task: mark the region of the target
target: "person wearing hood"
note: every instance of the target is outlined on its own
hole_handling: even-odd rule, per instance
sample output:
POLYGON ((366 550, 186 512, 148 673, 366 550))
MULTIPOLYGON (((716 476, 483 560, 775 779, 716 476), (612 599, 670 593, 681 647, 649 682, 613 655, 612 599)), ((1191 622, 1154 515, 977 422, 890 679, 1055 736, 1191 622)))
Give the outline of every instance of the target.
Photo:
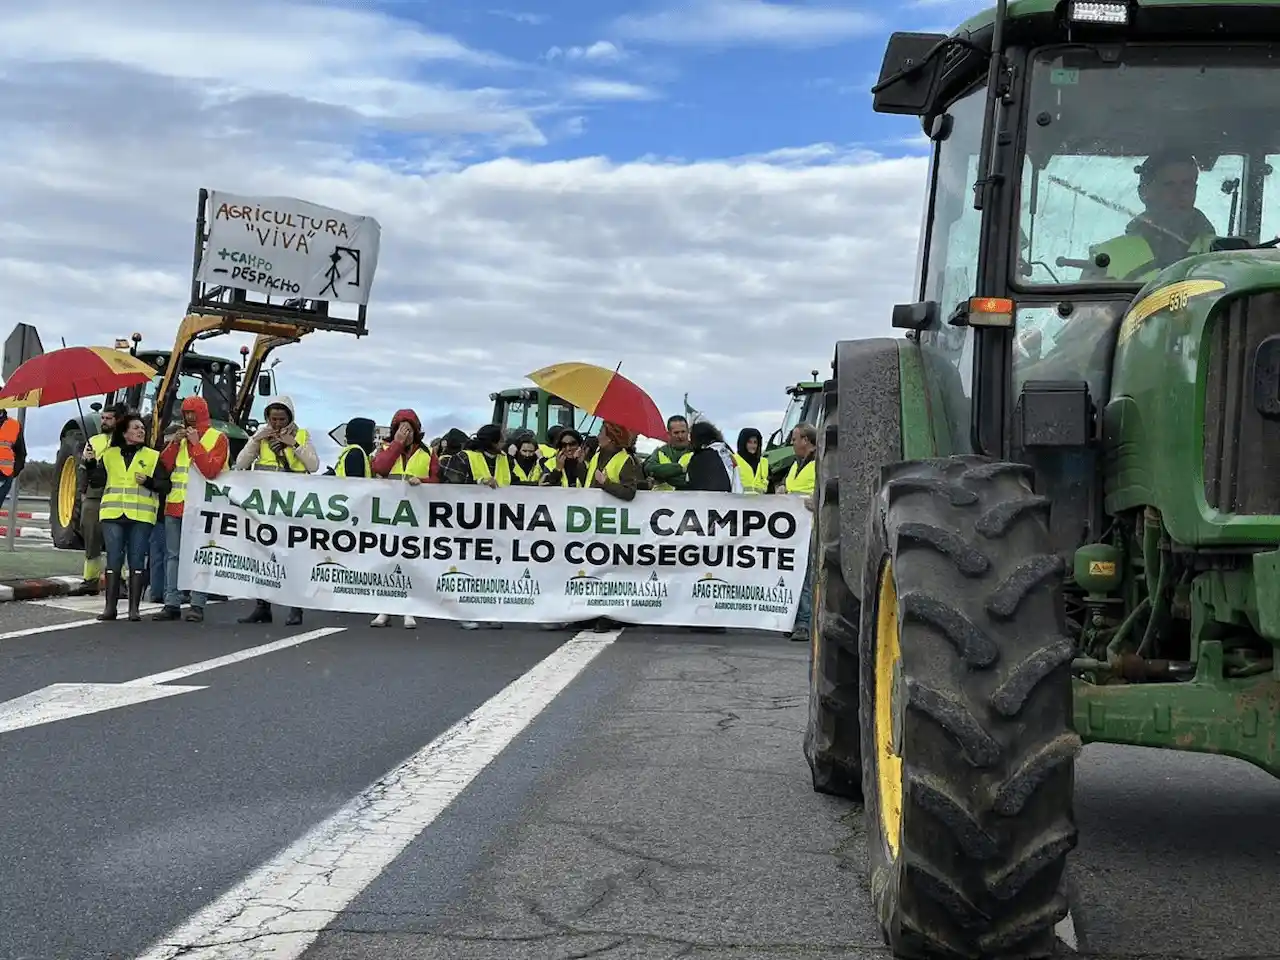
POLYGON ((720 431, 711 423, 701 420, 692 424, 690 431, 692 454, 686 466, 687 483, 685 489, 691 491, 742 493, 743 489, 737 464, 720 431))
MULTIPOLYGON (((309 438, 309 432, 296 424, 294 403, 287 395, 270 398, 265 408, 266 423, 260 427, 245 445, 236 460, 235 469, 310 474, 319 472, 319 458, 309 438)), ((271 604, 267 601, 258 599, 253 611, 236 622, 244 624, 272 622, 271 604)), ((303 618, 302 607, 290 607, 285 626, 301 625, 303 618)))
POLYGON ((580 488, 585 487, 588 479, 587 470, 588 463, 582 436, 578 431, 572 428, 561 428, 556 435, 557 452, 553 458, 548 458, 544 463, 544 472, 541 485, 580 488))
POLYGON ((763 437, 759 430, 749 427, 741 430, 738 437, 735 461, 739 472, 744 494, 763 494, 768 492, 769 465, 763 451, 763 437))
POLYGON ((132 413, 116 421, 110 444, 89 470, 88 484, 105 488, 98 515, 106 551, 106 597, 104 610, 97 619, 107 621, 116 620, 124 565, 128 562, 128 620, 141 621, 140 610, 151 532, 160 515, 160 504, 170 493, 170 473, 160 464, 160 453, 147 446, 147 425, 140 416, 132 413))
POLYGON ((479 428, 474 437, 460 454, 452 457, 444 472, 449 483, 484 485, 494 489, 509 486, 512 482, 511 460, 503 449, 502 428, 496 424, 488 424, 479 428))
MULTIPOLYGON (((391 439, 372 459, 371 470, 375 477, 395 480, 400 479, 411 486, 440 482, 440 461, 425 444, 425 438, 420 419, 413 409, 405 408, 395 412, 390 425, 391 439)), ((383 613, 376 616, 371 622, 372 627, 381 628, 390 625, 390 615, 383 613)), ((417 623, 415 616, 406 614, 403 618, 404 629, 416 629, 417 623)))
POLYGON ((425 443, 425 437, 419 417, 414 410, 406 408, 396 411, 390 424, 391 438, 372 459, 371 467, 374 477, 392 479, 401 478, 410 485, 439 482, 439 463, 425 443))
POLYGON ((525 429, 516 433, 513 438, 514 454, 511 461, 513 484, 525 486, 536 486, 540 484, 544 471, 542 454, 534 433, 530 430, 525 429))
MULTIPOLYGON (((189 471, 193 462, 205 480, 213 480, 225 469, 229 458, 229 442, 225 434, 212 426, 207 402, 202 397, 192 396, 184 399, 181 404, 182 429, 166 446, 160 455, 160 466, 170 474, 170 487, 163 510, 164 543, 163 608, 151 618, 157 621, 178 620, 182 603, 182 593, 177 585, 181 551, 182 527, 189 471)), ((203 621, 207 595, 193 590, 190 594, 190 607, 184 619, 193 622, 203 621)))
POLYGON ((463 451, 469 441, 468 435, 459 428, 452 428, 441 438, 441 451, 439 455, 439 462, 442 471, 452 458, 463 451))
POLYGON ((373 474, 370 458, 375 449, 376 423, 370 418, 356 417, 347 422, 345 434, 346 444, 339 454, 334 470, 334 476, 347 477, 372 478, 373 474))
POLYGON ((573 428, 560 424, 554 424, 547 430, 547 442, 538 445, 544 462, 544 470, 550 468, 546 466, 546 461, 551 461, 556 457, 559 449, 559 439, 564 432, 573 428))

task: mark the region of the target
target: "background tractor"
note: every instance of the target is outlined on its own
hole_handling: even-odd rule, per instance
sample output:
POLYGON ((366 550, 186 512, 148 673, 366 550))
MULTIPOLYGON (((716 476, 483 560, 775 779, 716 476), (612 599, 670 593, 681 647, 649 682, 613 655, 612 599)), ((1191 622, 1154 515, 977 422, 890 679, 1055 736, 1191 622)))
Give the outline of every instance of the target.
POLYGON ((765 447, 766 457, 769 464, 770 490, 783 482, 794 461, 794 449, 791 444, 791 434, 799 423, 809 423, 817 426, 820 422, 823 397, 823 383, 818 380, 819 371, 815 370, 811 372, 811 381, 798 383, 787 388, 786 392, 791 398, 785 412, 781 426, 767 438, 765 447))
POLYGON ((815 789, 863 801, 872 902, 895 956, 1048 956, 1068 907, 1061 888, 1065 862, 1078 840, 1073 806, 1074 762, 1084 742, 1102 742, 1230 755, 1280 775, 1280 256, 1275 247, 1280 229, 1280 100, 1277 96, 1280 1, 1017 0, 974 17, 950 35, 894 33, 874 93, 877 112, 919 117, 933 145, 913 302, 894 307, 893 323, 906 337, 838 343, 819 432, 811 689, 804 749, 815 789))
POLYGON ((494 404, 492 423, 502 426, 508 436, 521 429, 528 429, 534 433, 539 443, 546 443, 548 431, 556 425, 584 430, 592 421, 591 415, 563 399, 540 388, 522 387, 503 390, 489 395, 494 404))
MULTIPOLYGON (((278 360, 268 365, 270 354, 280 346, 299 342, 302 337, 318 329, 361 337, 367 333, 365 304, 352 305, 353 316, 342 316, 332 310, 330 301, 272 298, 237 288, 204 283, 197 277, 208 241, 210 190, 199 191, 190 300, 170 350, 140 351, 141 334, 133 333, 132 344, 117 339, 117 348, 126 348, 159 371, 149 384, 106 396, 104 403, 125 402, 149 419, 152 444, 162 448, 166 432, 180 421, 181 400, 194 394, 203 397, 209 405, 212 423, 227 434, 233 459, 259 424, 264 399, 279 392, 274 368, 278 360), (194 344, 231 333, 255 334, 253 346, 242 346, 240 363, 193 351, 194 344)), ((55 547, 81 550, 84 544, 79 532, 79 498, 76 473, 88 432, 100 430, 102 402, 93 402, 83 419, 71 419, 61 428, 50 507, 50 527, 55 547)))

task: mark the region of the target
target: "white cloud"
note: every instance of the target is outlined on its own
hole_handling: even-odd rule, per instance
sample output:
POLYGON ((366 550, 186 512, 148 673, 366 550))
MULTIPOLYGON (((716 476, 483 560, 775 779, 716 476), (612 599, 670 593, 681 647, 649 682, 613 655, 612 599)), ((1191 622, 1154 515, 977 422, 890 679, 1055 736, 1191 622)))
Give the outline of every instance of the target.
MULTIPOLYGON (((889 334, 889 305, 909 295, 924 174, 919 158, 885 159, 854 148, 820 145, 720 161, 616 163, 598 156, 545 164, 484 156, 517 128, 536 138, 556 125, 580 127, 581 117, 551 112, 538 97, 451 86, 426 70, 416 78, 405 60, 397 99, 360 98, 361 81, 384 83, 396 60, 359 42, 338 56, 329 77, 345 89, 345 102, 305 84, 323 69, 308 64, 299 47, 325 48, 329 35, 273 30, 280 55, 262 80, 252 70, 201 80, 171 55, 192 42, 176 23, 133 38, 117 63, 110 43, 89 62, 77 19, 45 11, 44 32, 32 13, 15 32, 0 12, 0 131, 7 148, 0 152, 0 229, 10 241, 0 256, 0 286, 52 348, 59 341, 106 344, 137 329, 153 347, 169 341, 186 304, 195 195, 200 186, 251 194, 285 194, 379 218, 384 236, 365 340, 318 332, 280 351, 279 374, 306 424, 319 434, 355 414, 386 421, 397 407, 414 406, 435 433, 455 424, 471 430, 488 418, 491 391, 524 383, 524 373, 560 359, 616 364, 648 388, 664 410, 680 410, 682 394, 734 436, 747 415, 779 417, 785 385, 827 366, 839 338, 889 334), (407 146, 400 123, 417 116, 433 89, 446 98, 430 137, 417 122, 407 146), (484 122, 465 121, 454 105, 480 105, 484 122)), ((69 415, 67 405, 31 413, 30 434, 36 453, 48 456, 52 430, 69 415)), ((389 22, 373 17, 341 26, 367 38, 389 22)), ((234 357, 242 338, 203 343, 202 350, 234 357)), ((244 23, 248 43, 261 25, 228 12, 220 23, 244 23)), ((401 50, 432 48, 426 36, 399 40, 401 50)), ((184 30, 199 39, 205 26, 193 20, 184 30)), ((280 6, 280 23, 303 23, 280 6)), ((766 435, 778 424, 757 422, 766 435)))
POLYGON ((487 11, 492 15, 512 20, 519 23, 534 26, 540 25, 547 22, 549 18, 545 15, 526 12, 513 11, 501 9, 487 11))
POLYGON ((756 44, 807 47, 833 45, 880 28, 879 20, 861 11, 839 6, 802 6, 756 0, 687 0, 666 10, 646 15, 627 15, 617 19, 613 25, 620 35, 634 39, 674 45, 707 46, 756 44))
POLYGON ((586 46, 572 46, 565 48, 554 46, 549 49, 544 56, 548 60, 584 61, 594 63, 614 63, 622 61, 627 55, 620 47, 611 42, 601 40, 586 46))
POLYGON ((569 82, 568 87, 570 94, 581 99, 607 101, 611 100, 624 101, 651 100, 657 98, 657 93, 649 88, 629 82, 595 78, 575 78, 569 82))

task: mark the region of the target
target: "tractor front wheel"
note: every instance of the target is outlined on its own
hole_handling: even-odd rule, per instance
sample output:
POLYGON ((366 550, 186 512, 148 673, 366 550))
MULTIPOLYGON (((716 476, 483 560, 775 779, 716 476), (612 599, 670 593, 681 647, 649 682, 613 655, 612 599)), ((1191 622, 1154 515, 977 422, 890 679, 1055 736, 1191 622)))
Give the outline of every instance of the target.
POLYGON ((51 535, 55 548, 83 551, 85 545, 79 530, 80 498, 78 494, 78 479, 77 470, 85 442, 84 435, 76 431, 71 431, 63 437, 55 464, 52 491, 50 497, 50 519, 51 535))
POLYGON ((1070 668, 1075 646, 1066 634, 1061 588, 1065 564, 1051 549, 1046 521, 1047 499, 1034 494, 1026 466, 968 456, 902 463, 887 469, 869 520, 861 625, 861 724, 866 826, 872 898, 885 938, 896 957, 1042 957, 1054 953, 1054 927, 1068 912, 1061 885, 1067 855, 1078 843, 1073 808, 1074 762, 1082 743, 1072 728, 1070 668))

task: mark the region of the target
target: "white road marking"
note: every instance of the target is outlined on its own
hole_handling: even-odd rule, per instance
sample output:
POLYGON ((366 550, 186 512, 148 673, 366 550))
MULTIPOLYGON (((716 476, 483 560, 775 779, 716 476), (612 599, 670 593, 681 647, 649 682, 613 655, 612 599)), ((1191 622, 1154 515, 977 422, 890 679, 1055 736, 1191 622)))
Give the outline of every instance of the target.
MULTIPOLYGON (((99 612, 104 608, 105 601, 104 596, 100 595, 66 596, 55 598, 49 598, 27 601, 33 605, 37 605, 48 608, 80 613, 99 612)), ((163 604, 149 601, 145 601, 140 604, 139 610, 142 615, 147 616, 162 609, 163 604)), ((122 597, 121 611, 123 611, 126 599, 122 597)))
POLYGON ((41 626, 0 633, 0 641, 23 638, 29 636, 86 626, 100 622, 95 618, 41 626))
POLYGON ((154 945, 140 960, 285 960, 297 960, 341 912, 569 685, 620 634, 620 630, 607 633, 579 633, 518 679, 373 784, 332 816, 154 945))
POLYGON ((120 683, 62 683, 54 684, 0 704, 0 734, 176 695, 206 689, 202 686, 158 686, 345 631, 345 627, 326 627, 167 671, 120 683))
POLYGON ((1072 915, 1069 911, 1065 917, 1055 925, 1055 932, 1057 938, 1066 944, 1068 948, 1074 952, 1078 952, 1078 940, 1072 915))

